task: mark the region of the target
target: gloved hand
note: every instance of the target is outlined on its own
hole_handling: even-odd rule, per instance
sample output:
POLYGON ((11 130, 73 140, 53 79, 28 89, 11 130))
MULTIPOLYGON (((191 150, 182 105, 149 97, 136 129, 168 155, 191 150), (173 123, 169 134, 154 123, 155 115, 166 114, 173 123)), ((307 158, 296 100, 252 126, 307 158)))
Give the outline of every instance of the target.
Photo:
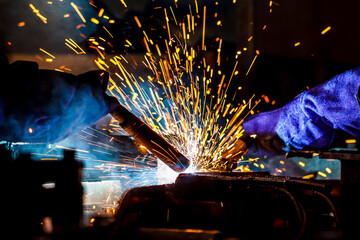
POLYGON ((274 125, 274 130, 285 144, 285 150, 288 151, 294 149, 325 149, 330 146, 337 132, 341 132, 353 137, 360 137, 360 116, 359 97, 360 75, 360 68, 355 68, 334 77, 330 80, 311 89, 302 93, 283 107, 278 110, 278 119, 274 125))
POLYGON ((33 62, 18 61, 13 64, 1 67, 2 71, 0 94, 0 139, 8 141, 46 143, 57 142, 93 123, 114 109, 118 106, 118 102, 115 98, 107 96, 106 92, 109 74, 101 70, 87 72, 76 76, 72 74, 49 70, 39 70, 37 64, 33 62))
POLYGON ((337 131, 347 134, 354 137, 360 137, 360 87, 360 68, 356 68, 336 76, 326 82, 300 94, 291 101, 281 108, 272 111, 260 113, 249 118, 242 125, 246 134, 231 148, 225 151, 222 156, 226 158, 235 155, 237 151, 241 151, 239 157, 247 152, 256 155, 267 155, 279 153, 284 153, 284 151, 307 149, 325 149, 330 146, 337 131), (256 135, 256 139, 250 140, 247 134, 256 135))

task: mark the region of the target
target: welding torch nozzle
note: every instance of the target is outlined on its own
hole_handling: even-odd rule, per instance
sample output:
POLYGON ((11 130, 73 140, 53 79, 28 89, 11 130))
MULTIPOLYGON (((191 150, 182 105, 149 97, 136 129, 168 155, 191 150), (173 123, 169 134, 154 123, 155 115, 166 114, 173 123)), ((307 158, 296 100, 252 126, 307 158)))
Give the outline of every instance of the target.
POLYGON ((170 144, 161 136, 154 131, 148 126, 133 114, 120 104, 115 110, 111 112, 111 115, 118 121, 120 126, 137 141, 144 146, 168 166, 175 171, 182 172, 186 170, 190 166, 190 161, 181 153, 170 144))

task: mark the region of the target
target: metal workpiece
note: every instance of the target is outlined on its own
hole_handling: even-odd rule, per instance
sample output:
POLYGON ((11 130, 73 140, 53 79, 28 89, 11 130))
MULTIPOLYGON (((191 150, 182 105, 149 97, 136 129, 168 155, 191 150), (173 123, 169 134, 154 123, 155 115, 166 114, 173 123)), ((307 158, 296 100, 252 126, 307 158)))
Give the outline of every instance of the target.
MULTIPOLYGON (((266 172, 252 173, 231 173, 210 172, 206 173, 184 173, 179 175, 174 184, 140 187, 127 191, 120 200, 113 231, 114 236, 123 236, 122 228, 133 228, 137 229, 150 228, 159 231, 178 229, 182 230, 197 229, 203 234, 209 230, 215 230, 222 234, 214 239, 311 239, 314 233, 324 231, 337 231, 339 227, 339 218, 335 203, 331 196, 331 189, 326 183, 295 178, 273 176, 266 172)), ((154 237, 160 233, 153 233, 154 237)))
POLYGON ((133 114, 124 107, 120 105, 111 114, 119 123, 120 126, 137 141, 145 147, 168 166, 175 171, 182 172, 186 170, 190 166, 190 161, 181 153, 170 144, 162 137, 154 131, 148 126, 133 114))

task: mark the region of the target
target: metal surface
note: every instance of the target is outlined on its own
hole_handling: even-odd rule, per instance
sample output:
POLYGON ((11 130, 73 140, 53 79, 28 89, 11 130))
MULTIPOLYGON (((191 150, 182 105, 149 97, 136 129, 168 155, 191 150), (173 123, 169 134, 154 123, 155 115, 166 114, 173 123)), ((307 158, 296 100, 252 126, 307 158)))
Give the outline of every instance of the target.
POLYGON ((178 172, 182 172, 186 170, 189 166, 190 162, 187 158, 171 145, 163 138, 125 108, 121 105, 110 114, 119 122, 119 124, 122 128, 150 151, 157 157, 173 170, 178 172))
MULTIPOLYGON (((91 227, 83 227, 78 223, 82 217, 81 201, 83 192, 79 183, 81 166, 73 158, 73 152, 66 152, 63 161, 30 161, 28 156, 22 155, 16 160, 12 160, 9 151, 3 151, 1 157, 5 164, 2 184, 6 196, 4 206, 10 206, 4 211, 10 225, 9 230, 15 232, 21 227, 28 236, 38 236, 50 239, 132 239, 156 239, 236 239, 312 239, 315 234, 325 231, 341 233, 344 217, 354 217, 350 210, 358 199, 353 197, 354 201, 335 202, 332 195, 332 185, 328 182, 286 177, 273 176, 266 172, 217 172, 180 174, 174 184, 140 187, 128 190, 121 198, 114 222, 99 216, 95 217, 91 227), (339 215, 339 208, 344 211, 339 215), (49 236, 46 231, 53 232, 49 236)), ((349 188, 342 191, 348 198, 353 185, 344 185, 349 188)))
POLYGON ((332 230, 336 231, 339 227, 338 213, 330 195, 331 186, 322 182, 305 180, 286 177, 277 177, 264 173, 197 173, 193 174, 181 174, 174 184, 134 188, 127 192, 120 201, 120 205, 116 218, 114 236, 121 236, 121 231, 115 228, 167 228, 213 230, 221 231, 223 238, 258 239, 268 239, 276 237, 278 239, 297 239, 311 236, 315 231, 332 230))

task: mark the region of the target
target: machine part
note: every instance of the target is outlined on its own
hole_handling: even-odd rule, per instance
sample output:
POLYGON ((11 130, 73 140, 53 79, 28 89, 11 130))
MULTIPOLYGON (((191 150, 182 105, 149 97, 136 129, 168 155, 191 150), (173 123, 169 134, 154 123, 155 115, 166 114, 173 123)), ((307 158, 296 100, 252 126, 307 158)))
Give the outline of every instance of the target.
POLYGON ((337 211, 330 195, 331 185, 317 181, 305 180, 294 178, 272 176, 266 173, 217 173, 180 174, 174 184, 134 188, 125 193, 120 202, 116 217, 114 232, 114 240, 122 236, 121 229, 128 228, 137 229, 144 228, 165 229, 188 229, 215 230, 221 232, 223 238, 256 239, 307 239, 315 233, 323 231, 338 231, 337 211), (328 204, 323 204, 325 199, 328 204))
POLYGON ((173 170, 178 172, 182 172, 186 170, 190 165, 190 161, 170 144, 162 137, 154 131, 133 114, 124 107, 120 105, 111 114, 119 123, 122 128, 150 151, 157 157, 173 170))
MULTIPOLYGON (((358 234, 358 227, 360 223, 360 219, 358 217, 360 214, 360 195, 356 193, 360 187, 360 152, 358 151, 347 150, 319 151, 307 151, 299 150, 297 151, 291 151, 287 153, 287 158, 296 157, 311 158, 315 156, 321 159, 338 159, 341 163, 341 179, 337 187, 339 214, 334 215, 337 220, 336 222, 336 226, 340 226, 343 232, 343 236, 349 239, 358 234)), ((321 194, 313 192, 325 201, 331 208, 335 208, 331 201, 321 194)))
POLYGON ((11 151, 0 148, 0 158, 2 162, 3 171, 0 177, 0 186, 3 192, 3 196, 0 201, 4 207, 2 212, 6 219, 3 223, 2 234, 10 236, 13 239, 31 239, 29 237, 52 232, 58 232, 80 228, 83 221, 83 190, 81 182, 82 163, 75 160, 75 152, 71 151, 64 151, 64 156, 63 160, 33 161, 30 154, 21 154, 14 160, 11 156, 11 151))

